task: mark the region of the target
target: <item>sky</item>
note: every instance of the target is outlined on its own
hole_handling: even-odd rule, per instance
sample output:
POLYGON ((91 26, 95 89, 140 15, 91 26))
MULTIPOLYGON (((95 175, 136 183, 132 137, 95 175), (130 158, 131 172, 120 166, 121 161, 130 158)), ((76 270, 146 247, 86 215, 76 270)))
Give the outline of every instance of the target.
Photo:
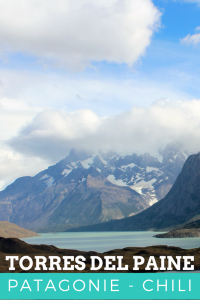
POLYGON ((88 0, 10 0, 0 0, 0 7, 0 172, 0 189, 3 189, 17 178, 23 176, 31 176, 64 158, 73 147, 93 151, 115 151, 121 154, 144 153, 155 155, 170 142, 176 143, 181 149, 193 153, 200 152, 200 0, 88 0))

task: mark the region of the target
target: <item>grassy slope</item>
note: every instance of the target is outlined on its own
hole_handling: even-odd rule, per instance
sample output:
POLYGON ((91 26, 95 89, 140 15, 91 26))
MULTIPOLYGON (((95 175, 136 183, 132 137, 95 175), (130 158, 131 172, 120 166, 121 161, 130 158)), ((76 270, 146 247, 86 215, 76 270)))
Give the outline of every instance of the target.
POLYGON ((18 238, 25 238, 29 237, 38 236, 38 234, 32 231, 22 228, 15 224, 7 222, 8 221, 0 221, 0 237, 9 238, 7 237, 18 238))

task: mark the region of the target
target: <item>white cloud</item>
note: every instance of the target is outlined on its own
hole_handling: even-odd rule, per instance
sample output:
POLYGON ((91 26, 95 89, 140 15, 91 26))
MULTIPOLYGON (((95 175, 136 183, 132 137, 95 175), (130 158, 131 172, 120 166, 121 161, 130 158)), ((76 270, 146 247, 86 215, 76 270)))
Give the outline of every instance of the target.
POLYGON ((159 148, 163 148, 167 143, 172 142, 179 144, 185 150, 192 152, 196 152, 200 150, 200 100, 192 100, 194 101, 178 102, 162 101, 154 103, 150 108, 138 107, 134 107, 129 111, 124 112, 116 116, 112 116, 105 118, 98 117, 95 113, 90 110, 81 110, 65 115, 58 111, 51 110, 42 112, 35 117, 30 125, 24 127, 21 132, 17 137, 10 139, 9 144, 17 152, 30 156, 35 156, 43 158, 47 158, 54 162, 66 156, 66 155, 72 147, 96 151, 100 149, 104 151, 113 150, 122 153, 140 153, 149 152, 155 155, 159 148))
MULTIPOLYGON (((20 122, 22 126, 25 122, 21 116, 18 117, 20 108, 27 119, 31 120, 37 113, 47 108, 55 109, 59 109, 65 112, 75 111, 77 109, 89 108, 101 116, 117 114, 125 110, 130 110, 133 105, 148 106, 152 104, 155 100, 168 98, 172 101, 180 100, 185 101, 194 98, 190 94, 183 90, 183 86, 191 90, 197 90, 196 95, 200 92, 198 85, 199 78, 173 69, 169 71, 163 68, 154 78, 152 73, 150 77, 135 73, 121 77, 109 76, 109 74, 101 75, 94 73, 92 75, 82 74, 79 77, 74 74, 51 72, 41 72, 37 71, 3 70, 0 71, 0 78, 2 83, 0 91, 0 100, 7 108, 8 114, 8 105, 20 122), (165 74, 163 79, 160 74, 165 74), (32 117, 27 118, 30 114, 32 117)), ((16 125, 12 130, 16 131, 16 125)), ((11 122, 8 126, 12 126, 11 122)))
POLYGON ((199 44, 200 44, 200 33, 198 33, 196 34, 191 35, 189 33, 187 36, 182 39, 181 38, 181 43, 189 45, 193 45, 195 46, 199 44))
POLYGON ((1 127, 0 141, 10 138, 12 136, 16 135, 19 129, 20 131, 21 126, 31 121, 36 114, 41 110, 32 107, 23 102, 23 101, 11 98, 5 97, 0 97, 0 129, 1 127))
POLYGON ((12 183, 15 179, 20 177, 23 176, 33 176, 39 172, 45 169, 49 166, 49 162, 38 157, 34 157, 34 160, 32 157, 28 157, 14 151, 9 147, 3 143, 0 143, 0 190, 4 189, 8 184, 12 183))
POLYGON ((131 65, 143 54, 146 48, 150 43, 153 32, 159 27, 161 14, 153 4, 151 0, 95 0, 97 1, 89 0, 28 0, 2 0, 0 3, 0 46, 3 52, 7 51, 9 53, 18 52, 34 55, 45 60, 68 66, 80 68, 88 65, 94 61, 100 61, 104 60, 109 62, 124 63, 131 65))

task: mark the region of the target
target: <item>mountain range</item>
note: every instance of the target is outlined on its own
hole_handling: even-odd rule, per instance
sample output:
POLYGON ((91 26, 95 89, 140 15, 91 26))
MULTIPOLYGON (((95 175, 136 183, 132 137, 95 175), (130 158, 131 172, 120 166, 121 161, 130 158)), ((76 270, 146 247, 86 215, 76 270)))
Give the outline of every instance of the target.
POLYGON ((91 226, 74 229, 74 231, 132 231, 157 230, 173 228, 183 228, 181 229, 199 228, 200 210, 200 152, 197 154, 189 156, 184 165, 173 186, 165 197, 157 203, 137 215, 121 220, 117 220, 91 226), (185 226, 180 227, 183 223, 185 226))
POLYGON ((177 147, 173 145, 167 145, 165 149, 160 152, 159 159, 147 153, 140 155, 135 154, 123 156, 113 152, 105 153, 100 152, 96 153, 82 151, 72 150, 66 158, 54 165, 32 177, 28 176, 19 178, 0 192, 0 220, 14 223, 25 228, 32 229, 39 231, 61 231, 80 226, 84 226, 106 222, 112 220, 121 219, 133 216, 155 204, 168 193, 180 172, 188 154, 183 152, 177 147))

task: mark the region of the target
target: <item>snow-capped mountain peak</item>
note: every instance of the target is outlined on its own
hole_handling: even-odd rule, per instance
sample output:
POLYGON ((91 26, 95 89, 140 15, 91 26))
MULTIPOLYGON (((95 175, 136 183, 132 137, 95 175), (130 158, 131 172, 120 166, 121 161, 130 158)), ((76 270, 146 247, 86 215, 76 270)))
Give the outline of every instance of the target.
MULTIPOLYGON (((123 156, 113 152, 105 153, 101 152, 97 153, 73 150, 70 152, 69 156, 57 164, 57 168, 60 168, 60 176, 57 177, 68 177, 78 183, 85 175, 84 171, 89 172, 90 168, 94 168, 99 173, 114 185, 126 187, 131 189, 142 195, 146 202, 150 205, 155 203, 165 196, 171 187, 180 171, 186 159, 188 154, 184 152, 174 145, 168 144, 164 150, 160 151, 160 155, 162 156, 162 162, 156 158, 147 153, 140 155, 135 154, 123 156), (76 174, 71 172, 76 169, 76 174), (76 175, 79 173, 80 176, 76 175)), ((49 174, 43 176, 51 176, 56 180, 53 174, 47 173, 49 174)))

